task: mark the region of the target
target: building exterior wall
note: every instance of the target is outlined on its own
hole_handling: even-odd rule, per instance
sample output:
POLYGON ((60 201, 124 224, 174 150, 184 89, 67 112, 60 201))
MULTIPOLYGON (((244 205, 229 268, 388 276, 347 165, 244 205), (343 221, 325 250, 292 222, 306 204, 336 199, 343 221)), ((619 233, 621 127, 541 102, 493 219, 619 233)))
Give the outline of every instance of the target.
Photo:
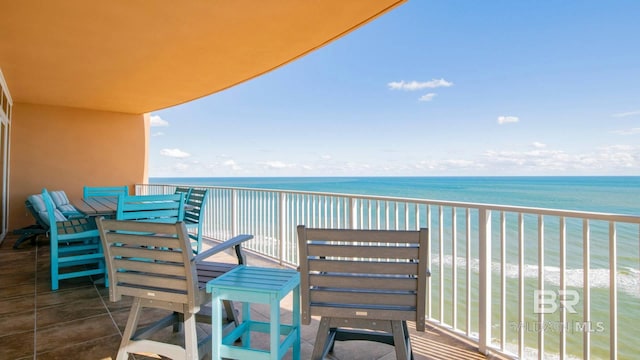
POLYGON ((149 131, 149 118, 147 114, 130 114, 21 103, 14 103, 10 139, 9 200, 9 231, 33 223, 31 216, 25 209, 24 202, 28 195, 41 192, 44 187, 50 190, 64 190, 71 199, 81 199, 83 186, 107 186, 128 185, 132 192, 134 183, 147 182, 147 158, 149 131))

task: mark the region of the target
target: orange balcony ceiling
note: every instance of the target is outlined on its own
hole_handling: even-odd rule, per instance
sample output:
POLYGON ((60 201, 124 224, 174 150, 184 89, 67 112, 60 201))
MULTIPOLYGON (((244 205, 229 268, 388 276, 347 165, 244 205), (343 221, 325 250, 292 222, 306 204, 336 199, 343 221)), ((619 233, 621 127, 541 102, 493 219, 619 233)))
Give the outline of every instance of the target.
POLYGON ((84 0, 51 1, 0 1, 0 66, 15 102, 62 106, 140 114, 172 106, 220 91, 279 67, 322 46, 401 4, 406 0, 192 0, 186 1, 164 0, 145 1, 141 0, 88 1, 84 0))

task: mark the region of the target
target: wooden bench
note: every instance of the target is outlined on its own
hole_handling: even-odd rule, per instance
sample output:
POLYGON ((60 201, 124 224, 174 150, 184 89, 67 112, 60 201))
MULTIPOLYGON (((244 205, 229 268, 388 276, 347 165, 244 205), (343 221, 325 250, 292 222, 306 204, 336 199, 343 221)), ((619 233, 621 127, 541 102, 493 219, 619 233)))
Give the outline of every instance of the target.
POLYGON ((336 229, 317 229, 298 226, 298 235, 300 260, 302 311, 302 324, 310 325, 312 315, 321 317, 313 352, 312 359, 319 360, 334 348, 334 341, 369 340, 394 345, 397 359, 408 359, 413 357, 406 321, 415 321, 417 331, 425 331, 426 279, 429 274, 427 267, 428 232, 425 228, 417 231, 356 230, 336 229))

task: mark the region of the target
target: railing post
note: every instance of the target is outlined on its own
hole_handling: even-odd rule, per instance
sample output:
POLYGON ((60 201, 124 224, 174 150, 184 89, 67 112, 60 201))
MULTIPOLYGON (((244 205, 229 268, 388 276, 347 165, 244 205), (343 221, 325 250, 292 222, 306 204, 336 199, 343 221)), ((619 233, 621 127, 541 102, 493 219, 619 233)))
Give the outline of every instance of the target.
POLYGON ((357 217, 358 213, 357 208, 357 202, 355 197, 349 197, 351 215, 350 217, 350 221, 349 228, 352 229, 357 229, 357 217))
POLYGON ((491 308, 492 303, 491 294, 492 294, 491 285, 491 210, 480 208, 479 211, 479 300, 479 351, 487 356, 488 350, 491 343, 491 321, 492 317, 491 308))
POLYGON ((287 228, 286 209, 286 195, 284 192, 280 192, 279 195, 280 200, 279 203, 279 212, 278 216, 279 222, 279 233, 278 240, 279 238, 278 249, 278 259, 281 265, 283 264, 284 250, 285 236, 287 228))
POLYGON ((238 235, 238 223, 237 223, 239 207, 238 206, 238 194, 236 189, 232 189, 231 210, 231 232, 232 232, 231 236, 234 237, 238 235))

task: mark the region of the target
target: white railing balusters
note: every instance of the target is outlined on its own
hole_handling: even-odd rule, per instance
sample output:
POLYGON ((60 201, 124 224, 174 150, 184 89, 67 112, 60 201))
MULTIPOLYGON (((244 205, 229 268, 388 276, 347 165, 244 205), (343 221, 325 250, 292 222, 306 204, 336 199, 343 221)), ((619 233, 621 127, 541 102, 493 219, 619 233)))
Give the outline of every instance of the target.
POLYGON ((525 272, 524 274, 525 261, 524 263, 525 255, 524 215, 521 213, 518 214, 518 272, 519 276, 518 281, 518 322, 516 325, 518 332, 517 336, 518 338, 518 356, 521 360, 523 358, 524 350, 525 333, 524 328, 525 321, 524 314, 524 304, 525 300, 524 295, 525 272))
MULTIPOLYGON (((559 272, 560 270, 559 300, 561 303, 566 300, 566 219, 563 215, 560 219, 559 233, 560 251, 559 257, 560 267, 559 272)), ((559 337, 560 335, 559 344, 559 354, 560 360, 563 360, 566 356, 566 337, 567 315, 565 306, 559 306, 559 320, 560 326, 559 337)))
MULTIPOLYGON (((539 215, 538 218, 538 290, 542 292, 544 289, 545 278, 544 276, 545 272, 544 265, 545 267, 544 256, 544 220, 543 215, 539 215)), ((544 335, 545 330, 544 323, 544 312, 540 311, 538 313, 538 327, 539 325, 538 334, 538 360, 544 360, 545 356, 544 355, 545 350, 544 335)))
POLYGON ((610 324, 609 322, 610 330, 610 343, 609 347, 610 351, 610 359, 617 359, 617 346, 618 348, 617 339, 617 301, 618 297, 617 290, 617 240, 616 225, 614 221, 610 221, 609 224, 609 272, 610 276, 609 283, 609 290, 610 296, 609 300, 610 306, 610 324))
POLYGON ((389 228, 390 230, 390 204, 391 203, 387 202, 385 204, 385 225, 384 229, 388 230, 389 228))
POLYGON ((457 215, 457 209, 454 207, 452 207, 451 219, 451 227, 452 255, 452 264, 451 268, 452 274, 452 326, 454 329, 458 329, 457 322, 457 303, 458 305, 457 296, 457 287, 458 283, 457 274, 457 215))
MULTIPOLYGON (((427 208, 426 223, 429 241, 429 245, 427 249, 427 262, 428 260, 427 268, 432 270, 432 251, 433 243, 431 221, 431 208, 429 204, 425 207, 427 208)), ((427 318, 432 318, 432 275, 427 278, 427 295, 426 297, 427 301, 426 314, 427 318)), ((387 212, 387 219, 388 217, 388 210, 387 212)), ((388 226, 388 219, 387 224, 388 226)))
POLYGON ((492 339, 491 330, 492 319, 491 268, 492 263, 491 250, 491 211, 482 207, 479 211, 479 277, 479 336, 479 351, 484 354, 488 354, 492 339))
POLYGON ((500 214, 500 307, 500 349, 504 351, 505 350, 506 336, 506 310, 507 306, 506 299, 506 214, 503 210, 500 214))
POLYGON ((466 267, 466 290, 465 288, 466 296, 466 330, 465 334, 469 337, 471 336, 471 212, 469 208, 466 208, 465 214, 466 238, 466 259, 465 263, 466 267))
POLYGON ((443 222, 444 213, 443 206, 438 206, 438 233, 439 255, 439 270, 438 274, 439 280, 439 322, 444 323, 444 261, 444 233, 443 222))
MULTIPOLYGON (((589 326, 589 330, 591 330, 591 310, 590 312, 591 297, 589 273, 590 265, 590 225, 589 220, 585 219, 583 221, 583 299, 583 322, 589 326)), ((591 345, 591 331, 583 331, 583 359, 591 359, 591 353, 590 349, 591 345)))
POLYGON ((238 205, 238 191, 233 189, 232 193, 231 206, 231 216, 232 228, 231 235, 233 236, 237 236, 238 234, 238 210, 239 210, 236 205, 237 203, 238 205))
POLYGON ((410 230, 409 223, 409 205, 408 203, 404 203, 405 215, 405 225, 404 229, 406 230, 410 230))

